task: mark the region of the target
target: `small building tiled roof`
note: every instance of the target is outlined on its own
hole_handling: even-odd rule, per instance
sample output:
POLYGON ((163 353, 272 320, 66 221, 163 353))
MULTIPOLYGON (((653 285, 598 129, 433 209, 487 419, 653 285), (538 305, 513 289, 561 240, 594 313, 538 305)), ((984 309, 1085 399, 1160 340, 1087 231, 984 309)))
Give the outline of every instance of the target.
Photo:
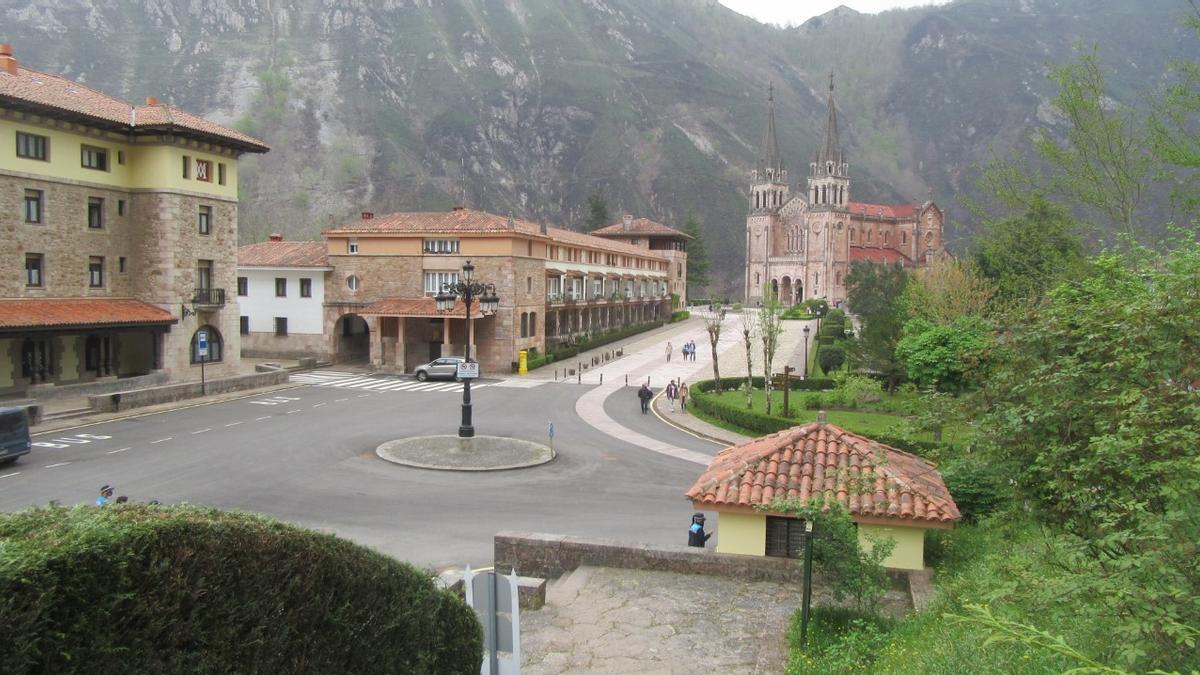
POLYGON ((308 241, 286 241, 273 239, 268 241, 248 244, 238 248, 238 267, 273 267, 328 268, 327 243, 308 241))
POLYGON ((692 239, 690 235, 661 223, 644 218, 634 218, 627 224, 623 221, 590 232, 595 236, 608 237, 615 236, 666 236, 692 239))
MULTIPOLYGON (((465 304, 460 300, 456 300, 451 311, 443 313, 437 311, 434 297, 404 298, 395 297, 378 300, 357 313, 362 315, 379 316, 393 316, 419 318, 439 318, 443 317, 460 318, 465 317, 465 304)), ((478 303, 474 303, 472 309, 472 318, 483 318, 478 303)))
POLYGON ((848 209, 852 216, 867 216, 877 218, 898 220, 903 219, 912 219, 915 214, 915 207, 910 204, 876 204, 857 202, 849 202, 848 209))
POLYGON ((915 455, 870 440, 830 424, 810 423, 758 438, 720 452, 686 495, 697 509, 728 507, 768 507, 776 499, 797 499, 803 501, 822 498, 839 502, 854 516, 920 524, 945 526, 961 518, 959 510, 935 467, 915 455))
POLYGON ((136 106, 65 78, 17 66, 15 74, 0 67, 0 102, 7 107, 33 108, 53 116, 57 113, 79 118, 83 121, 119 128, 127 132, 143 132, 164 131, 186 136, 195 136, 250 152, 266 152, 269 148, 266 144, 247 135, 215 123, 171 105, 150 102, 146 105, 136 106))
POLYGON ((427 235, 498 234, 513 232, 527 236, 544 238, 556 242, 652 257, 663 257, 650 250, 590 235, 554 227, 548 227, 543 235, 540 225, 520 219, 466 208, 457 207, 449 211, 431 212, 403 212, 365 217, 322 232, 326 236, 339 235, 404 233, 427 235))
POLYGON ((137 299, 122 298, 0 298, 0 331, 86 327, 111 327, 173 324, 177 321, 170 312, 137 299))
POLYGON ((849 249, 849 260, 865 260, 876 263, 889 264, 900 263, 906 266, 911 265, 912 261, 902 253, 893 249, 856 246, 851 245, 849 249))

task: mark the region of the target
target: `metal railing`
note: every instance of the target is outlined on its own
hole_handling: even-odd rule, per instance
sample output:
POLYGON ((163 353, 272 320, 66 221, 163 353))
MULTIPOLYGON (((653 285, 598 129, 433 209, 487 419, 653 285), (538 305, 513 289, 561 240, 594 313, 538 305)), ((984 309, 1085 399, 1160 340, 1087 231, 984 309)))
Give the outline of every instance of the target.
POLYGON ((223 307, 226 303, 225 289, 217 288, 196 288, 193 293, 192 304, 198 306, 223 307))

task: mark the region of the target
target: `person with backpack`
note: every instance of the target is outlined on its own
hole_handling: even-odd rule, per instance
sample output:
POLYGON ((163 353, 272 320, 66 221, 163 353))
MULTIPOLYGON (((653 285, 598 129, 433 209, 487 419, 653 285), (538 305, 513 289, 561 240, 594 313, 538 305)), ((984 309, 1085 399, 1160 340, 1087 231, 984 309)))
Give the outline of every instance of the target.
POLYGON ((688 546, 705 548, 707 540, 713 535, 710 533, 705 533, 704 529, 705 517, 703 513, 695 513, 692 518, 692 522, 689 528, 688 541, 688 546))
POLYGON ((650 400, 652 399, 653 395, 648 383, 643 383, 637 394, 640 401, 641 409, 642 414, 648 414, 649 410, 650 400))

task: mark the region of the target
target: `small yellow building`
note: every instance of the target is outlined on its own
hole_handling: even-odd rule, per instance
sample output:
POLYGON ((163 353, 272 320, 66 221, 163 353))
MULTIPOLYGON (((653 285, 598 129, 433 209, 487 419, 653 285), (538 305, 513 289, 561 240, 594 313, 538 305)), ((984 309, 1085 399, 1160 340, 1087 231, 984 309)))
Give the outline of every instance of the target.
POLYGON ((845 506, 858 528, 860 541, 865 547, 890 538, 896 544, 884 565, 892 569, 915 570, 924 569, 923 544, 926 529, 950 529, 962 516, 935 466, 914 455, 873 441, 822 421, 784 430, 721 451, 686 495, 697 510, 718 511, 717 552, 764 556, 797 557, 803 553, 803 520, 768 511, 775 499, 831 499, 845 506))

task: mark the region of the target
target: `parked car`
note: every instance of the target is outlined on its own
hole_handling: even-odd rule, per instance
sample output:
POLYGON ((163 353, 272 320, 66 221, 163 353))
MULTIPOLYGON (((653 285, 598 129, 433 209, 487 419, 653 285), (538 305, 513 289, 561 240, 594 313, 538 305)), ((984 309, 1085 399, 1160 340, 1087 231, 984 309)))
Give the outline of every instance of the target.
POLYGON ((416 378, 420 381, 424 381, 428 379, 453 379, 457 380, 457 373, 458 365, 466 360, 462 357, 442 357, 431 362, 417 367, 414 372, 416 378))
POLYGON ((19 457, 30 452, 32 446, 26 409, 19 407, 2 407, 0 411, 0 465, 12 463, 19 457))

